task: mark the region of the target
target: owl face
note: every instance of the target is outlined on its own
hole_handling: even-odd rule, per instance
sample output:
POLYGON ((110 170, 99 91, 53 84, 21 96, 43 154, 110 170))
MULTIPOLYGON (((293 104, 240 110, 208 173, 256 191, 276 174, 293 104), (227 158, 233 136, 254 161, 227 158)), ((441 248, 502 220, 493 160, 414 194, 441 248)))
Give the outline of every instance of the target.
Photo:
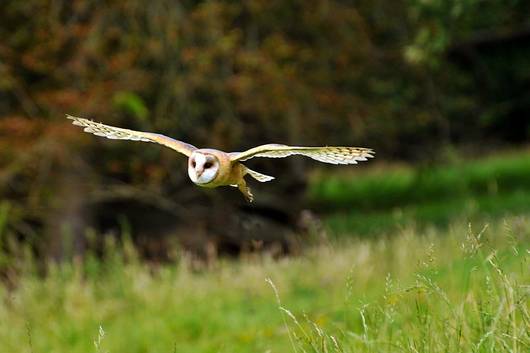
POLYGON ((213 155, 197 151, 196 151, 191 154, 188 163, 188 173, 190 178, 195 184, 200 185, 208 184, 214 180, 218 174, 220 166, 218 158, 213 155))

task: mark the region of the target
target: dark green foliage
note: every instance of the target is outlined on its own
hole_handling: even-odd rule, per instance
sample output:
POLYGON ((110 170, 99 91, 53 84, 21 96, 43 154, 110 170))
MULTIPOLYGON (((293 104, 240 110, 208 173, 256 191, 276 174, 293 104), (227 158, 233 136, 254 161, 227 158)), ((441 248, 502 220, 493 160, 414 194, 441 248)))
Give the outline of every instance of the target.
MULTIPOLYGON (((241 203, 226 190, 208 194, 191 188, 184 172, 185 162, 158 147, 98 140, 73 130, 63 116, 68 113, 124 127, 161 132, 203 146, 237 150, 268 142, 315 145, 356 145, 374 148, 380 160, 438 161, 440 152, 454 146, 482 153, 501 145, 525 143, 529 136, 530 37, 526 14, 530 12, 529 1, 434 0, 332 1, 189 1, 155 0, 106 1, 86 0, 3 0, 0 9, 0 194, 12 206, 5 232, 22 239, 43 239, 48 254, 61 254, 61 243, 72 249, 83 248, 83 227, 95 228, 105 221, 93 215, 117 198, 130 205, 162 205, 183 219, 201 218, 204 209, 219 210, 227 218, 241 203), (73 228, 74 239, 58 237, 64 228, 73 228), (197 206, 188 216, 178 206, 183 204, 197 206)), ((492 186, 490 177, 469 176, 469 184, 448 172, 395 175, 377 184, 362 186, 374 195, 369 199, 357 200, 355 207, 375 207, 374 200, 389 207, 455 194, 480 193, 492 186), (413 185, 417 190, 413 195, 407 190, 413 185)), ((281 205, 287 192, 291 197, 291 220, 308 203, 302 198, 309 161, 294 160, 251 163, 278 177, 275 186, 261 189, 259 200, 269 200, 266 207, 281 205)), ((507 172, 498 182, 498 188, 518 184, 507 172)), ((339 204, 349 203, 350 191, 331 198, 339 204)))

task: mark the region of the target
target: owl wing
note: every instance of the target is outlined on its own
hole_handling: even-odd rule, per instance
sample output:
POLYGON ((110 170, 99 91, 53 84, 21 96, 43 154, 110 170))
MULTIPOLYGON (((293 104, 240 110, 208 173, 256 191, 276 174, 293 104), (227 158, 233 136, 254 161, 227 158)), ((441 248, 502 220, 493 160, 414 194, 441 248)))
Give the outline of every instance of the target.
POLYGON ((365 161, 369 158, 373 158, 375 153, 372 149, 353 147, 312 147, 290 146, 278 144, 267 144, 252 148, 244 152, 230 153, 231 161, 245 161, 255 157, 278 158, 282 158, 294 155, 300 155, 308 157, 321 162, 333 164, 357 164, 358 161, 365 161))
POLYGON ((190 144, 170 138, 161 134, 137 131, 110 126, 85 119, 67 115, 67 118, 73 120, 73 125, 84 127, 83 131, 89 133, 99 136, 105 137, 109 139, 115 139, 150 142, 161 144, 187 156, 190 156, 193 151, 197 148, 190 144))

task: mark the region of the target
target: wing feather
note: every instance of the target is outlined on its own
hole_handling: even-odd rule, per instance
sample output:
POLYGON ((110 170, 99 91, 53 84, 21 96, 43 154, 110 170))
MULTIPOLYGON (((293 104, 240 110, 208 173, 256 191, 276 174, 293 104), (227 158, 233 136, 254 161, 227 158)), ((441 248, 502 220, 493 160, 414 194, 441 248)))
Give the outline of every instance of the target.
POLYGON ((355 147, 335 147, 331 146, 321 147, 313 147, 291 146, 276 144, 268 144, 255 147, 244 152, 232 153, 230 155, 232 161, 245 161, 254 157, 277 158, 283 158, 294 155, 300 155, 308 157, 321 162, 333 164, 356 164, 360 161, 365 161, 369 158, 373 158, 375 153, 372 149, 355 147))
POLYGON ((107 125, 90 120, 67 115, 67 118, 73 120, 73 125, 79 126, 84 128, 82 131, 110 139, 128 140, 137 141, 149 142, 161 144, 189 157, 196 147, 192 145, 166 136, 161 134, 131 130, 107 125))

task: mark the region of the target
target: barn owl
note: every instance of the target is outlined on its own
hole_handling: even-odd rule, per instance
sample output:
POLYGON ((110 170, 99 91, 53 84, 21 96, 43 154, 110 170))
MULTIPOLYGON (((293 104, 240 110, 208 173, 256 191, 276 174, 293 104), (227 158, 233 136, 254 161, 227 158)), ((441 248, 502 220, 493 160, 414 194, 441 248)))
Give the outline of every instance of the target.
POLYGON ((217 149, 203 148, 199 149, 192 145, 157 133, 144 132, 110 126, 85 119, 67 115, 67 118, 73 120, 73 125, 84 127, 84 132, 112 139, 130 140, 157 143, 170 148, 188 157, 188 175, 192 182, 200 187, 214 188, 220 186, 230 186, 237 187, 249 202, 253 202, 253 196, 244 178, 247 174, 261 183, 271 181, 274 177, 257 172, 240 163, 255 157, 282 158, 294 155, 302 155, 324 163, 337 164, 356 164, 360 161, 364 161, 374 156, 374 151, 368 148, 348 147, 312 147, 290 146, 279 144, 267 144, 255 147, 243 152, 234 152, 228 153, 217 149))

